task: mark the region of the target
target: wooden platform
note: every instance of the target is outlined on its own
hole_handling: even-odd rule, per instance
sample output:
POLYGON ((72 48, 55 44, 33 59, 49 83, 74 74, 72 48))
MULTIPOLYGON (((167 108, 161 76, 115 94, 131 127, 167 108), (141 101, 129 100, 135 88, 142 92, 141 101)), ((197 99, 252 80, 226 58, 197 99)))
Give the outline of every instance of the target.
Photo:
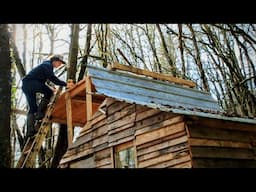
MULTIPOLYGON (((83 79, 76 84, 71 88, 63 93, 62 94, 59 98, 55 106, 54 110, 52 114, 52 122, 58 123, 67 124, 66 100, 67 94, 69 94, 71 99, 72 121, 73 126, 84 126, 87 120, 87 115, 86 117, 87 112, 86 107, 86 81, 87 80, 83 79)), ((105 98, 104 96, 95 94, 95 88, 93 84, 91 84, 92 90, 90 94, 92 95, 92 113, 94 114, 97 110, 99 106, 103 101, 105 98)))

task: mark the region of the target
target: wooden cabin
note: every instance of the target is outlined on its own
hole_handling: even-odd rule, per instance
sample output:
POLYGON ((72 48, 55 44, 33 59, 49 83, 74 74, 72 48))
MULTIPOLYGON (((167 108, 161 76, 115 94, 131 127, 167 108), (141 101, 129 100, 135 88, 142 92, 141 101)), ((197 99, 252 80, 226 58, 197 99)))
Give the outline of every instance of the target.
POLYGON ((170 82, 166 79, 161 79, 150 74, 146 76, 123 71, 107 69, 88 65, 88 75, 85 80, 78 83, 71 89, 65 92, 58 101, 53 116, 53 122, 67 123, 69 131, 69 147, 62 159, 59 166, 61 168, 175 168, 252 167, 256 167, 256 119, 226 116, 209 93, 195 89, 190 81, 176 79, 172 79, 176 84, 170 82), (77 139, 73 142, 72 126, 81 126, 82 128, 77 139))

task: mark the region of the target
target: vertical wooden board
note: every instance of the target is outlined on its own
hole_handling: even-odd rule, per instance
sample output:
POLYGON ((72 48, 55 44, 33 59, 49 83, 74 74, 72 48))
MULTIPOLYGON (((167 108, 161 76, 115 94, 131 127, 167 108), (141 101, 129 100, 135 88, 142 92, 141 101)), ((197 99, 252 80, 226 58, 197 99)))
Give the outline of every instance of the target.
POLYGON ((85 81, 86 85, 86 111, 87 121, 89 121, 92 117, 93 112, 92 111, 92 94, 91 81, 89 76, 86 77, 86 83, 85 81))
POLYGON ((66 109, 67 121, 68 137, 68 146, 72 146, 71 145, 73 142, 73 132, 72 117, 72 106, 71 101, 70 92, 67 92, 66 95, 66 109))
POLYGON ((111 164, 109 168, 115 168, 115 161, 114 152, 114 148, 112 147, 109 148, 110 150, 111 157, 110 155, 111 160, 111 164))

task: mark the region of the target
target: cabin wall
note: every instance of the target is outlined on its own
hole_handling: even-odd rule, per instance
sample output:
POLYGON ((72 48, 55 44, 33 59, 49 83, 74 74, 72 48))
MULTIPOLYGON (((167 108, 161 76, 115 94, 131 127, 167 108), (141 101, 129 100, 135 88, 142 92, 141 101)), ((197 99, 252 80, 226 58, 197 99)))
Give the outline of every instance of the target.
POLYGON ((135 148, 136 160, 136 167, 141 168, 146 168, 187 167, 191 167, 191 160, 189 152, 188 139, 185 127, 185 123, 182 115, 180 115, 164 112, 156 109, 152 109, 142 106, 119 101, 109 98, 107 98, 100 110, 93 115, 91 122, 91 126, 86 126, 81 132, 78 138, 69 149, 61 161, 60 167, 83 168, 113 168, 114 164, 115 148, 121 144, 132 142, 132 144, 135 148))
POLYGON ((199 168, 210 168, 233 167, 256 167, 256 125, 244 123, 235 122, 227 121, 216 119, 193 117, 185 117, 187 124, 187 130, 189 138, 188 142, 189 142, 192 159, 192 167, 199 168))

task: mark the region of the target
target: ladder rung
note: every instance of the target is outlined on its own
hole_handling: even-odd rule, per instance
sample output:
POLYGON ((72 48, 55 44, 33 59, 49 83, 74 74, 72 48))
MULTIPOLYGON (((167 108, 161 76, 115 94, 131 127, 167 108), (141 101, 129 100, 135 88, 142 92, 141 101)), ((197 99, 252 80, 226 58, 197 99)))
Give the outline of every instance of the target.
POLYGON ((51 116, 51 114, 53 110, 53 108, 60 93, 61 93, 62 87, 60 87, 56 94, 52 98, 50 104, 48 104, 46 113, 45 117, 41 120, 38 120, 35 126, 36 127, 38 128, 38 133, 27 139, 25 146, 24 145, 25 148, 21 155, 20 159, 18 162, 17 168, 18 167, 24 167, 29 166, 30 168, 30 164, 34 162, 33 161, 35 157, 35 153, 39 152, 38 151, 37 147, 42 145, 43 139, 45 139, 46 134, 48 129, 45 129, 49 126, 46 126, 51 116), (27 153, 32 152, 29 154, 27 153))
POLYGON ((30 149, 27 150, 22 153, 25 154, 26 154, 30 152, 32 150, 30 149))

